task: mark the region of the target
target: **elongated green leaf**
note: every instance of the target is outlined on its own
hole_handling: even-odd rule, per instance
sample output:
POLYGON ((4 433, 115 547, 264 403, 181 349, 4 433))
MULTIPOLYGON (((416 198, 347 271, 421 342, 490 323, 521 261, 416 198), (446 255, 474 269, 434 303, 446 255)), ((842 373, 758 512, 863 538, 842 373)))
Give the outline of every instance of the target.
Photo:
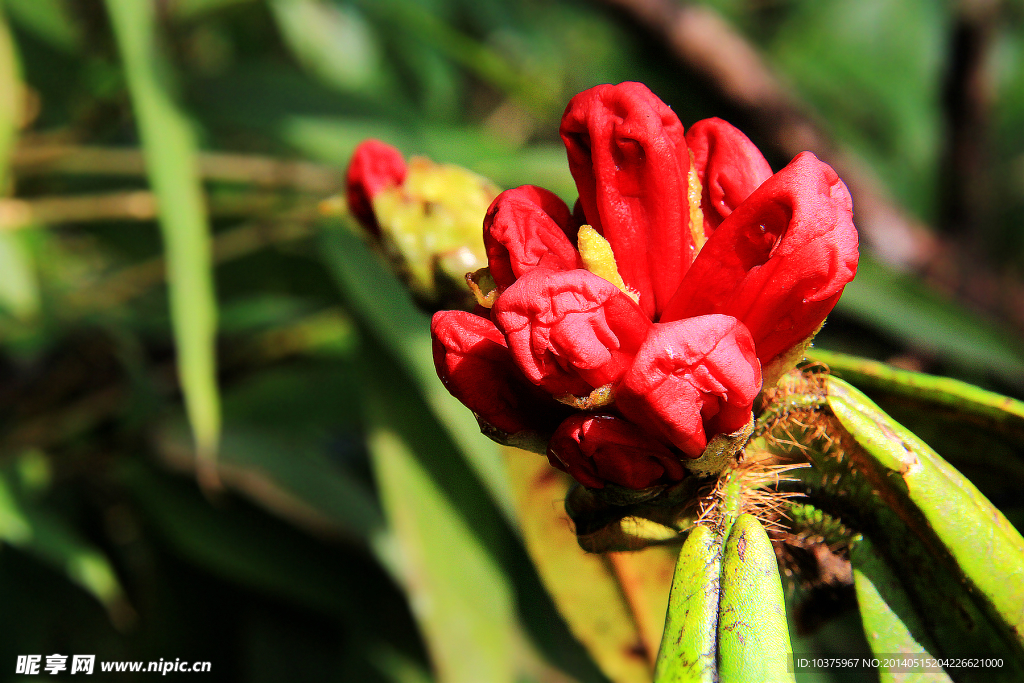
POLYGON ((8 161, 16 139, 17 131, 23 112, 23 87, 21 82, 19 61, 16 52, 14 43, 8 27, 5 15, 0 6, 0 188, 6 187, 8 161))
POLYGON ((20 490, 24 484, 11 466, 0 470, 0 542, 16 547, 52 566, 103 604, 114 624, 119 627, 126 627, 134 617, 134 612, 127 601, 123 590, 110 562, 103 552, 84 539, 68 522, 38 501, 27 500, 20 490))
POLYGON ((444 683, 511 682, 514 678, 512 654, 514 620, 509 580, 487 552, 483 543, 414 454, 414 449, 425 445, 408 443, 397 426, 393 404, 371 386, 367 388, 370 426, 369 445, 383 505, 393 536, 377 540, 377 550, 409 594, 425 636, 439 680, 444 683))
POLYGON ((906 343, 911 343, 942 356, 951 363, 969 367, 977 371, 993 373, 1016 386, 1024 386, 1024 348, 1019 341, 995 323, 972 313, 953 301, 944 298, 911 277, 897 273, 878 261, 862 255, 856 279, 847 286, 836 310, 864 321, 906 343))
MULTIPOLYGON (((0 309, 18 318, 31 318, 39 311, 39 291, 31 253, 24 244, 23 236, 6 232, 0 232, 0 309)), ((23 111, 23 97, 24 87, 21 81, 18 56, 3 12, 0 6, 0 190, 7 187, 7 172, 10 155, 16 141, 18 129, 23 111)))
POLYGON ((654 679, 659 683, 673 683, 714 681, 716 677, 717 632, 721 569, 721 542, 707 526, 697 526, 689 534, 679 554, 672 585, 670 603, 654 679))
MULTIPOLYGON (((998 671, 958 671, 965 680, 1018 680, 1024 673, 1024 655, 1019 626, 1024 610, 1021 589, 1024 572, 1024 545, 1014 529, 969 482, 907 430, 895 422, 855 389, 836 377, 826 377, 824 387, 817 381, 806 382, 800 392, 788 398, 789 412, 772 427, 768 447, 784 457, 809 459, 814 467, 793 472, 811 503, 837 516, 843 525, 868 537, 902 583, 921 617, 920 622, 942 657, 1001 657, 1005 667, 998 671)), ((796 388, 805 380, 790 376, 796 388)))
POLYGON ((781 683, 795 680, 789 666, 792 653, 781 580, 774 550, 763 526, 753 515, 743 514, 733 519, 727 514, 720 528, 695 527, 679 554, 661 650, 658 657, 655 683, 702 683, 722 680, 738 683, 781 683))
MULTIPOLYGON (((650 549, 635 554, 641 571, 656 580, 662 603, 660 610, 652 609, 646 614, 637 614, 627 597, 627 592, 609 556, 583 552, 577 543, 562 504, 571 481, 564 474, 553 469, 543 456, 507 447, 505 451, 522 533, 528 550, 547 588, 573 633, 589 652, 606 676, 617 683, 650 681, 651 671, 642 630, 659 630, 663 621, 671 566, 671 555, 666 563, 662 549, 650 549), (647 620, 644 627, 638 620, 647 620)), ((630 587, 631 595, 636 595, 636 587, 630 587)), ((640 598, 632 604, 645 602, 640 598)))
POLYGON ((145 151, 148 177, 159 202, 159 220, 165 248, 172 323, 178 358, 178 374, 199 455, 207 462, 215 457, 220 433, 220 400, 217 386, 215 348, 217 305, 213 287, 210 233, 196 158, 196 144, 188 119, 173 101, 166 78, 170 67, 159 51, 154 2, 134 0, 106 0, 126 74, 141 140, 145 151))
POLYGON ((745 514, 738 518, 732 528, 722 559, 718 632, 719 675, 722 681, 781 683, 794 680, 793 674, 787 671, 791 649, 781 580, 773 547, 762 524, 753 515, 745 514))
POLYGON ((829 377, 829 405, 842 424, 873 457, 898 476, 889 478, 894 488, 907 496, 972 586, 972 591, 978 599, 992 607, 1005 623, 1005 634, 1024 646, 1024 571, 1024 539, 1005 518, 971 483, 913 434, 891 419, 865 396, 838 378, 829 377))
POLYGON ((1024 441, 1024 402, 986 390, 958 380, 898 369, 880 362, 839 353, 813 348, 807 351, 808 358, 826 364, 833 374, 865 390, 877 390, 935 408, 952 410, 959 415, 981 421, 984 425, 1012 435, 1024 441))
MULTIPOLYGON (((932 644, 910 599, 898 578, 874 549, 870 541, 861 538, 854 546, 851 552, 857 600, 865 635, 874 654, 880 659, 902 654, 912 657, 935 656, 936 649, 932 644)), ((879 668, 880 682, 885 683, 896 683, 907 680, 920 681, 927 683, 947 683, 951 680, 945 672, 919 671, 909 672, 891 671, 883 665, 879 668)))

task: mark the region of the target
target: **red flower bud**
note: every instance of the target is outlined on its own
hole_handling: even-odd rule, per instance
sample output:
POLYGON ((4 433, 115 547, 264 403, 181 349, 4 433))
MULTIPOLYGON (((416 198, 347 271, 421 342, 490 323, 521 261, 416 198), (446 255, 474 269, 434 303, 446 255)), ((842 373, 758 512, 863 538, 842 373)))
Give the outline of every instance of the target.
POLYGON ((705 235, 710 236, 724 218, 728 216, 758 187, 773 174, 771 168, 758 149, 745 135, 732 125, 719 118, 710 118, 695 122, 686 133, 686 142, 694 157, 694 163, 702 188, 701 208, 703 213, 705 235))
POLYGON ((855 273, 858 259, 858 237, 852 221, 852 202, 848 191, 833 169, 805 151, 779 172, 766 181, 726 218, 706 243, 665 312, 663 321, 720 312, 742 320, 753 336, 762 365, 808 338, 821 324, 855 273))
POLYGON ((371 139, 363 142, 356 148, 346 174, 347 199, 350 210, 364 228, 375 233, 380 233, 380 227, 372 207, 372 200, 375 195, 386 188, 402 184, 406 178, 407 169, 404 159, 397 149, 378 140, 371 139))
POLYGON ((528 379, 556 396, 566 394, 585 396, 594 388, 616 381, 625 371, 644 338, 651 323, 636 304, 611 283, 584 270, 558 271, 535 269, 518 280, 501 295, 493 309, 494 320, 506 337, 513 357, 528 379))
POLYGON ((762 377, 752 338, 744 325, 734 318, 722 315, 709 315, 654 325, 616 391, 616 404, 625 416, 645 429, 670 441, 691 458, 699 457, 711 436, 721 433, 732 433, 743 427, 750 418, 753 401, 761 388, 762 377))
POLYGON ((560 132, 567 149, 569 165, 579 191, 580 203, 588 222, 609 241, 626 285, 640 294, 639 305, 651 320, 656 319, 674 294, 692 259, 693 247, 689 229, 688 174, 690 163, 683 128, 674 112, 641 83, 623 83, 619 85, 601 85, 576 95, 569 103, 563 115, 560 132))
POLYGON ((484 242, 491 274, 500 291, 510 287, 515 280, 534 268, 543 268, 555 270, 571 270, 579 267, 579 257, 569 235, 574 232, 571 213, 562 200, 548 190, 527 185, 503 192, 493 201, 484 219, 484 242))
POLYGON ((480 419, 508 434, 515 434, 525 430, 537 430, 545 421, 543 413, 557 407, 556 403, 527 382, 516 367, 501 334, 489 320, 464 311, 440 311, 433 316, 431 324, 435 368, 442 382, 452 395, 473 411, 480 419))
POLYGON ((607 482, 637 490, 681 480, 686 474, 678 456, 662 443, 652 438, 630 422, 610 415, 576 414, 565 420, 556 431, 549 444, 548 457, 551 464, 572 476, 583 485, 592 488, 603 488, 607 482))

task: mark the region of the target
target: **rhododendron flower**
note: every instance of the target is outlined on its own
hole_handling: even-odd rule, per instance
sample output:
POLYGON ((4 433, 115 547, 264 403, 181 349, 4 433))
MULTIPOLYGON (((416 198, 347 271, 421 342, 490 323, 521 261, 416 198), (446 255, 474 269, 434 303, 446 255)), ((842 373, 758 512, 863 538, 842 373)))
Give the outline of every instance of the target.
POLYGON ((432 320, 435 365, 448 390, 472 409, 490 435, 509 438, 531 432, 547 440, 549 461, 596 490, 611 484, 635 490, 671 483, 685 477, 684 460, 699 457, 715 435, 738 433, 748 425, 764 377, 775 378, 792 366, 856 272, 858 254, 850 194, 833 169, 805 151, 775 175, 759 151, 741 132, 719 118, 696 122, 687 133, 671 109, 638 82, 594 87, 571 99, 560 128, 580 197, 575 212, 547 190, 528 185, 501 193, 492 203, 484 220, 484 240, 493 289, 474 313, 445 310, 432 320))

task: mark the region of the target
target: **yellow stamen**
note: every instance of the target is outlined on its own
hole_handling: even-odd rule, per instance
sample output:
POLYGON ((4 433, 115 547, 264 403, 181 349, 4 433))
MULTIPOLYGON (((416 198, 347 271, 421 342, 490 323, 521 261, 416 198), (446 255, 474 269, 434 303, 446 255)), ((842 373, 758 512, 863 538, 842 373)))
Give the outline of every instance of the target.
POLYGON ((578 234, 578 251, 587 270, 613 284, 638 303, 639 293, 633 291, 626 286, 618 270, 614 254, 608 241, 588 224, 580 227, 578 234))
POLYGON ((688 173, 688 189, 687 196, 689 207, 691 236, 694 246, 694 258, 707 240, 704 230, 704 219, 701 207, 702 187, 696 168, 693 151, 689 149, 690 167, 688 173))
POLYGON ((465 277, 466 281, 478 304, 485 308, 491 308, 494 304, 499 294, 497 287, 488 267, 485 267, 473 272, 466 273, 465 277))

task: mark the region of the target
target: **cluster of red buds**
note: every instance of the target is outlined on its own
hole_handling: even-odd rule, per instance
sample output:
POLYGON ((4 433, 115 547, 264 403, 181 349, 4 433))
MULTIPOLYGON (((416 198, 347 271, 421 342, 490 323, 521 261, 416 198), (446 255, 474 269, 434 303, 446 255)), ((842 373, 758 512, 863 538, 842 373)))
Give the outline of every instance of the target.
MULTIPOLYGON (((528 185, 500 193, 482 221, 488 271, 471 276, 480 301, 475 311, 440 311, 431 324, 437 373, 450 392, 475 413, 486 433, 507 444, 525 435, 545 441, 550 462, 592 490, 612 485, 637 490, 674 483, 686 476, 685 461, 700 457, 714 436, 741 432, 751 421, 754 402, 762 388, 791 368, 856 273, 858 244, 849 192, 832 168, 805 151, 775 175, 752 141, 720 118, 698 121, 686 131, 670 108, 640 83, 596 86, 571 99, 559 128, 580 197, 573 210, 550 191, 528 185)), ((349 175, 350 203, 372 223, 368 200, 376 187, 402 181, 401 155, 373 141, 379 155, 358 154, 349 175)))

